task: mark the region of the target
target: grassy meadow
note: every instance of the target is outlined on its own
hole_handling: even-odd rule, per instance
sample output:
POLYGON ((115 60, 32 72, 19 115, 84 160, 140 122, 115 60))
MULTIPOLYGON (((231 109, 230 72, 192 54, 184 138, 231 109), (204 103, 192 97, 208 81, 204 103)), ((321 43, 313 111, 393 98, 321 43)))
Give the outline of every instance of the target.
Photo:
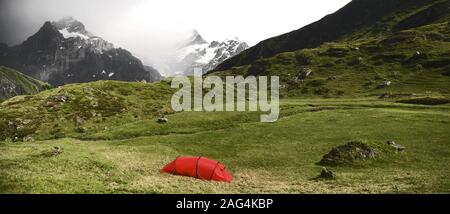
POLYGON ((7 193, 450 193, 450 170, 448 166, 450 159, 450 105, 431 106, 400 104, 392 101, 369 97, 356 99, 282 99, 280 120, 275 123, 260 123, 258 112, 235 112, 225 113, 185 112, 168 115, 168 124, 158 124, 155 117, 117 125, 110 124, 109 128, 78 136, 23 142, 13 142, 9 139, 0 143, 0 193, 7 193), (336 174, 336 180, 314 180, 320 173, 322 167, 316 164, 331 148, 352 141, 361 141, 375 147, 383 147, 389 139, 407 147, 404 152, 384 151, 378 159, 358 161, 350 165, 329 167, 336 174), (180 155, 204 156, 221 161, 235 178, 231 184, 205 181, 159 173, 161 167, 180 155), (57 156, 50 154, 54 146, 62 146, 63 152, 57 156))

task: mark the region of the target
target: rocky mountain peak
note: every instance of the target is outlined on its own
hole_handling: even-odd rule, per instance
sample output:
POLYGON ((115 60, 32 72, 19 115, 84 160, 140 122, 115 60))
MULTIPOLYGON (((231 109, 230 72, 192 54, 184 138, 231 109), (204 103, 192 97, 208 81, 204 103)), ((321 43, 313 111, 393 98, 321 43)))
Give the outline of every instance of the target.
POLYGON ((195 45, 196 45, 204 44, 209 43, 204 39, 203 38, 195 28, 192 33, 192 35, 184 47, 195 45))
POLYGON ((81 22, 73 18, 73 17, 68 16, 63 18, 58 21, 50 23, 54 26, 62 33, 65 38, 70 37, 78 36, 85 39, 92 37, 94 36, 86 30, 85 25, 81 22))
POLYGON ((41 34, 57 33, 58 31, 58 30, 54 25, 53 26, 51 22, 47 21, 46 21, 43 26, 39 29, 38 33, 41 34))
POLYGON ((129 52, 123 49, 115 48, 113 44, 89 33, 85 28, 84 24, 71 17, 66 17, 56 22, 45 22, 38 32, 31 36, 22 44, 12 48, 4 47, 0 47, 0 65, 4 65, 19 70, 25 74, 42 81, 48 82, 54 86, 58 86, 70 83, 91 82, 89 81, 106 80, 139 81, 154 81, 162 79, 158 71, 148 66, 144 66, 143 63, 129 52))
POLYGON ((248 48, 248 45, 236 38, 234 39, 226 39, 221 42, 217 41, 208 42, 199 34, 197 30, 193 30, 192 35, 186 44, 180 47, 174 55, 176 56, 176 61, 171 66, 171 70, 177 75, 192 75, 195 68, 201 68, 204 74, 205 73, 212 70, 220 63, 231 57, 236 55, 248 48))

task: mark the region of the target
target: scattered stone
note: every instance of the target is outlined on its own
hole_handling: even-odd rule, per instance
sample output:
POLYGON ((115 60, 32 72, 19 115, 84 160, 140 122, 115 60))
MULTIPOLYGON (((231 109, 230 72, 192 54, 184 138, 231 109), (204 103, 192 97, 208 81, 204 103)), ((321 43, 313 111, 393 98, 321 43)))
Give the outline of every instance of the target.
POLYGON ((33 137, 31 136, 27 136, 23 138, 23 142, 34 142, 35 141, 33 137))
POLYGON ((362 160, 373 159, 378 157, 378 152, 373 148, 361 142, 349 142, 349 143, 337 147, 332 149, 328 154, 324 155, 322 159, 318 164, 325 165, 334 165, 349 164, 357 160, 362 160))
POLYGON ((157 123, 168 123, 168 118, 167 118, 163 115, 161 115, 160 119, 159 117, 157 121, 159 122, 157 123))
POLYGON ((312 71, 310 68, 307 68, 305 67, 301 69, 298 75, 295 80, 297 82, 303 82, 305 80, 311 75, 312 71))
POLYGON ((323 179, 334 179, 334 175, 333 172, 325 167, 323 167, 321 172, 319 176, 318 177, 318 178, 323 179))
POLYGON ((390 81, 386 81, 382 82, 382 83, 378 85, 378 88, 384 88, 388 87, 392 85, 392 82, 390 81))
POLYGON ((69 98, 67 96, 63 95, 57 95, 49 97, 49 100, 54 102, 58 102, 65 103, 67 101, 68 101, 69 98))
POLYGON ((52 152, 52 154, 56 156, 57 155, 61 154, 63 152, 63 148, 60 146, 54 146, 52 152))
POLYGON ((386 144, 387 144, 391 147, 397 150, 398 151, 403 151, 407 148, 403 146, 399 144, 398 144, 394 141, 387 141, 386 144))

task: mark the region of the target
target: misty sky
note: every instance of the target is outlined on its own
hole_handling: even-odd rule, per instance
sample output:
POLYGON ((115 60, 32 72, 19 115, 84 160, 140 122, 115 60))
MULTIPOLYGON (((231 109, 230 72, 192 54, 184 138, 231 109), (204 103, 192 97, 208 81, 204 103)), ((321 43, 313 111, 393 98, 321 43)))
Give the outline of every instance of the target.
POLYGON ((84 23, 88 31, 109 41, 118 46, 128 49, 147 63, 162 56, 172 47, 188 37, 192 29, 197 29, 204 38, 209 41, 237 37, 241 40, 253 45, 264 39, 294 30, 315 21, 347 4, 351 0, 205 0, 67 0, 0 0, 0 42, 6 43, 10 45, 20 43, 37 31, 46 20, 55 21, 65 16, 71 16, 84 23))

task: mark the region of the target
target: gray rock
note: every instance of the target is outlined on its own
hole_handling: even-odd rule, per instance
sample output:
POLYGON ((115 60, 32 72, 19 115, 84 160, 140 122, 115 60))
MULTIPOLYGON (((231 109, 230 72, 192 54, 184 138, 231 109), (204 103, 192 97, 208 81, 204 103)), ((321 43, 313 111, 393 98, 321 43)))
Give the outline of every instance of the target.
POLYGON ((384 88, 388 87, 392 85, 392 82, 390 81, 385 81, 383 82, 378 85, 378 88, 384 88))
POLYGON ((305 67, 301 69, 295 80, 297 82, 302 82, 306 80, 312 73, 313 71, 309 68, 308 68, 305 67))
POLYGON ((23 142, 31 142, 35 141, 33 137, 29 136, 27 136, 23 138, 23 142))
POLYGON ((168 118, 167 118, 163 115, 159 118, 158 118, 157 122, 160 123, 168 123, 168 118))
POLYGON ((394 141, 387 141, 386 144, 387 144, 391 147, 398 151, 403 151, 407 148, 403 146, 399 144, 398 144, 394 141))
POLYGON ((325 167, 323 167, 321 172, 319 176, 318 177, 318 178, 325 179, 334 179, 334 175, 333 172, 325 167))
POLYGON ((53 155, 58 155, 62 153, 63 152, 63 148, 60 146, 54 146, 52 152, 53 155))

